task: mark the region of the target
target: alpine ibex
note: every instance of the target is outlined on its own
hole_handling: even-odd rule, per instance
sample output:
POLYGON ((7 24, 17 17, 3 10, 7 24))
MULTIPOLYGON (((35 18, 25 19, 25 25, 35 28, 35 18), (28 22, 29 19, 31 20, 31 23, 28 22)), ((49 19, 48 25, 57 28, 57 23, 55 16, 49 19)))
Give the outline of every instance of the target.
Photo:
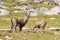
POLYGON ((35 24, 33 28, 31 27, 29 27, 33 30, 36 28, 40 28, 38 29, 42 28, 43 33, 45 33, 45 27, 47 23, 43 18, 42 20, 38 20, 35 24))
POLYGON ((11 30, 12 30, 15 25, 15 32, 16 30, 17 25, 19 27, 19 31, 22 31, 22 29, 28 21, 30 16, 30 13, 26 14, 27 15, 23 18, 19 18, 13 17, 11 20, 11 25, 12 23, 11 30))

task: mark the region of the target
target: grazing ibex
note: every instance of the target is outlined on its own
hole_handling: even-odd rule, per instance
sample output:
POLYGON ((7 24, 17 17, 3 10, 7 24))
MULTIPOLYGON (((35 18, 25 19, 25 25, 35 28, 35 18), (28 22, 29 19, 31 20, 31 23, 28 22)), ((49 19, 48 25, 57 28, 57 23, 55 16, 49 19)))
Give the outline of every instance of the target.
MULTIPOLYGON (((36 28, 40 28, 38 29, 42 28, 44 34, 45 32, 45 27, 47 23, 44 19, 37 21, 32 29, 33 30, 36 28)), ((31 28, 31 27, 30 26, 30 28, 31 28)))
POLYGON ((28 21, 30 16, 30 13, 26 14, 27 15, 23 18, 19 18, 13 17, 11 20, 12 26, 11 27, 11 31, 14 26, 15 26, 15 32, 16 30, 17 25, 19 27, 19 31, 22 31, 22 26, 23 28, 28 21))

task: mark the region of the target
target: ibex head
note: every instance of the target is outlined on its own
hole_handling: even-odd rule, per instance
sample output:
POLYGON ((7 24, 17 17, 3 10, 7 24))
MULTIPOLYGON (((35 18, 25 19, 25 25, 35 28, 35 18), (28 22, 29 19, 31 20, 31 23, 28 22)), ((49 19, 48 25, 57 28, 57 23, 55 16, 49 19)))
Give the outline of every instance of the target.
POLYGON ((29 19, 31 12, 28 13, 26 13, 26 17, 28 17, 29 19))

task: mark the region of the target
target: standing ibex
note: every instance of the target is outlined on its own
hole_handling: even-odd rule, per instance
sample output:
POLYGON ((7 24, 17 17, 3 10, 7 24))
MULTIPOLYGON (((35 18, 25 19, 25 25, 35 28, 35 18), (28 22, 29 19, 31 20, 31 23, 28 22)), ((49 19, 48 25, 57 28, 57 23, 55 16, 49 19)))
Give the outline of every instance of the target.
POLYGON ((25 24, 28 22, 30 15, 30 13, 26 14, 27 15, 23 18, 19 18, 13 17, 11 20, 12 26, 11 27, 11 31, 14 26, 15 26, 15 30, 16 32, 16 27, 19 26, 19 31, 22 31, 22 27, 26 25, 25 24))
MULTIPOLYGON (((44 19, 37 21, 32 29, 33 30, 36 28, 40 28, 38 29, 42 28, 44 34, 45 32, 45 27, 47 23, 44 19)), ((30 28, 31 28, 31 27, 30 26, 30 28)))

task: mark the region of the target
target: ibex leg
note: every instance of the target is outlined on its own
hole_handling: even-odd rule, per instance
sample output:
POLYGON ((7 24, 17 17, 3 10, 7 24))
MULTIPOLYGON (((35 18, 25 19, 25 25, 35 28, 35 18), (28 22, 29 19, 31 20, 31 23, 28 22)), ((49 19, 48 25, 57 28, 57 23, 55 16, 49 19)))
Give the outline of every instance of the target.
POLYGON ((14 25, 12 25, 11 28, 11 33, 12 31, 14 25))
POLYGON ((22 31, 22 26, 19 26, 19 31, 22 31))
POLYGON ((15 28, 15 32, 17 32, 16 28, 17 26, 16 24, 15 28))

